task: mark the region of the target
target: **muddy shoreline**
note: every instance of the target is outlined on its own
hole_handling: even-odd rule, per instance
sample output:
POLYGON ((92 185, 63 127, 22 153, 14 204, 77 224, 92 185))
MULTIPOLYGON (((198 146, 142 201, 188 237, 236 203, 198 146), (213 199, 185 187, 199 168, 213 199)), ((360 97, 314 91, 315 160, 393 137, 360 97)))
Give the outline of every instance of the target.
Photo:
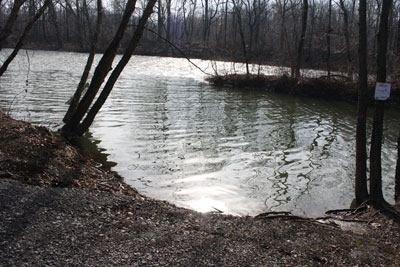
POLYGON ((57 133, 22 121, 16 121, 0 112, 0 266, 11 266, 119 265, 132 266, 243 266, 368 265, 400 266, 400 224, 369 208, 360 213, 350 211, 320 220, 296 217, 289 214, 266 214, 255 217, 238 217, 216 214, 204 214, 177 207, 169 203, 145 197, 123 182, 123 178, 114 172, 101 169, 95 161, 88 156, 84 156, 57 133), (355 223, 351 230, 341 230, 338 222, 346 220, 355 223))

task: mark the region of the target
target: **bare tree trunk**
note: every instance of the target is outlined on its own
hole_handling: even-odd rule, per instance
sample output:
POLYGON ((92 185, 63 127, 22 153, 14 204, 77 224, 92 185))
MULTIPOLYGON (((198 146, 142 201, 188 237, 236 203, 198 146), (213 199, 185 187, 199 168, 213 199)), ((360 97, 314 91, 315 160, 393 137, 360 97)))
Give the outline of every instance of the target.
MULTIPOLYGON (((375 103, 375 110, 371 140, 370 163, 370 198, 373 203, 379 204, 386 203, 383 197, 382 188, 381 159, 381 150, 383 134, 384 101, 377 100, 375 103)), ((386 60, 388 37, 388 19, 392 3, 392 0, 383 0, 382 5, 377 42, 377 82, 386 82, 386 60)))
POLYGON ((47 37, 46 28, 46 23, 47 19, 46 17, 46 13, 43 13, 41 21, 42 33, 43 40, 47 43, 49 42, 47 37))
POLYGON ((396 55, 399 56, 400 56, 400 17, 399 15, 397 26, 397 33, 396 48, 396 55))
POLYGON ((397 143, 397 160, 395 178, 395 198, 396 202, 400 202, 400 132, 399 135, 397 143))
POLYGON ((18 13, 21 7, 24 3, 27 0, 15 0, 10 14, 1 33, 0 34, 0 52, 4 45, 4 43, 11 34, 12 33, 15 22, 18 16, 18 13))
POLYGON ((327 67, 327 75, 329 79, 331 75, 330 57, 331 53, 331 34, 332 26, 331 28, 332 6, 332 0, 329 0, 328 3, 328 20, 327 39, 327 63, 326 61, 327 67))
POLYGON ((158 39, 159 39, 163 36, 162 31, 163 33, 163 22, 162 5, 162 0, 158 0, 157 15, 157 27, 158 39))
POLYGON ((63 121, 67 124, 71 117, 75 113, 79 103, 83 91, 91 69, 94 59, 95 53, 97 48, 101 27, 103 17, 103 13, 102 0, 97 0, 97 15, 98 13, 96 27, 93 39, 92 41, 90 53, 83 73, 79 84, 75 92, 71 102, 69 108, 64 117, 63 121))
POLYGON ((79 0, 76 0, 76 5, 75 22, 75 29, 77 36, 77 38, 80 50, 82 51, 84 48, 82 34, 81 16, 81 8, 79 5, 79 0))
POLYGON ((142 16, 131 40, 121 59, 111 74, 101 93, 83 121, 79 126, 75 134, 81 135, 85 133, 89 128, 93 121, 96 115, 103 105, 108 97, 115 83, 126 65, 129 61, 141 38, 146 24, 149 17, 153 13, 153 8, 157 0, 149 0, 144 11, 142 16))
POLYGON ((209 28, 209 0, 204 0, 204 7, 203 24, 203 43, 206 44, 208 40, 207 39, 209 28))
POLYGON ((344 19, 343 28, 344 36, 345 38, 346 50, 348 65, 348 77, 352 78, 353 71, 352 60, 350 44, 349 27, 348 11, 347 10, 344 4, 344 0, 340 0, 340 6, 342 10, 343 14, 343 21, 344 19))
POLYGON ((74 31, 76 36, 76 40, 81 51, 82 49, 83 51, 82 29, 81 24, 81 17, 80 13, 79 0, 77 0, 75 1, 76 5, 76 9, 75 13, 74 10, 69 0, 65 0, 66 5, 74 17, 74 24, 75 28, 74 31))
POLYGON ((306 59, 306 62, 309 62, 311 58, 313 50, 313 46, 314 38, 313 40, 314 35, 315 21, 315 0, 313 0, 310 9, 310 16, 311 14, 310 23, 309 39, 308 46, 308 51, 306 59))
MULTIPOLYGON (((35 16, 37 10, 37 6, 36 5, 40 6, 40 1, 38 0, 30 0, 29 3, 29 17, 31 18, 35 16)), ((40 26, 35 23, 30 30, 30 39, 34 41, 36 41, 38 40, 39 32, 40 29, 37 27, 40 26)))
POLYGON ((166 38, 170 43, 171 41, 171 25, 172 21, 171 12, 171 1, 173 0, 167 0, 166 6, 167 12, 167 25, 166 34, 166 38))
POLYGON ((301 34, 298 48, 297 53, 297 58, 295 72, 295 77, 300 77, 300 73, 302 57, 304 44, 305 39, 305 35, 307 27, 308 9, 308 0, 303 0, 302 13, 302 23, 301 34))
POLYGON ((243 31, 241 16, 241 13, 239 9, 236 4, 235 0, 232 0, 238 19, 239 32, 241 39, 242 46, 244 58, 245 59, 246 71, 246 76, 248 79, 250 75, 249 66, 249 62, 248 58, 247 49, 245 38, 243 31))
POLYGON ((65 27, 64 25, 65 33, 65 37, 68 43, 69 42, 70 42, 71 37, 70 34, 70 13, 71 13, 69 9, 70 8, 65 8, 65 21, 64 23, 65 27))
POLYGON ((129 23, 131 15, 135 9, 136 0, 128 0, 121 22, 117 31, 113 39, 103 55, 95 70, 95 71, 87 92, 79 103, 76 111, 68 122, 64 125, 63 129, 64 135, 74 135, 77 130, 78 126, 88 110, 94 99, 101 85, 103 84, 104 80, 111 69, 112 64, 125 31, 129 23))
POLYGON ((224 47, 226 50, 227 46, 227 35, 228 13, 228 8, 229 0, 226 0, 225 5, 224 22, 224 47))
POLYGON ((49 9, 50 17, 52 23, 55 30, 57 42, 57 49, 61 49, 62 47, 61 33, 60 32, 57 20, 57 18, 55 10, 54 3, 51 1, 49 5, 49 9))
MULTIPOLYGON (((172 37, 172 23, 173 23, 172 19, 171 6, 172 0, 167 0, 166 8, 167 10, 167 25, 166 34, 166 38, 168 41, 169 42, 174 43, 174 41, 172 37)), ((168 47, 168 55, 172 56, 174 52, 172 48, 170 47, 168 47)))
POLYGON ((50 1, 52 0, 46 0, 43 5, 38 11, 31 19, 26 26, 17 43, 13 51, 6 60, 0 68, 0 76, 2 76, 7 69, 9 65, 16 56, 21 48, 22 48, 23 43, 27 35, 36 21, 40 18, 49 5, 50 1))
POLYGON ((286 12, 286 0, 284 0, 283 5, 283 7, 280 1, 281 0, 277 0, 279 11, 281 18, 281 24, 280 41, 280 49, 283 50, 284 48, 284 42, 285 38, 287 42, 287 36, 285 24, 286 12))
MULTIPOLYGON (((83 12, 83 13, 85 17, 87 25, 88 30, 87 32, 89 36, 89 39, 93 41, 94 37, 93 30, 92 31, 92 26, 89 13, 87 2, 86 0, 83 0, 83 6, 82 4, 83 12)), ((85 32, 86 34, 86 31, 85 32)))
MULTIPOLYGON (((290 62, 291 72, 293 76, 295 66, 293 57, 291 51, 288 35, 285 23, 285 6, 282 6, 280 0, 276 0, 276 2, 279 8, 279 10, 281 17, 281 25, 285 41, 286 41, 287 52, 288 54, 288 58, 290 62)), ((287 2, 284 0, 284 4, 287 2)))
POLYGON ((358 50, 359 64, 359 78, 357 117, 356 142, 356 163, 355 186, 355 194, 357 205, 359 205, 368 199, 367 178, 367 153, 366 130, 366 124, 368 96, 367 89, 368 91, 367 52, 367 32, 366 9, 366 0, 359 0, 359 46, 358 50))

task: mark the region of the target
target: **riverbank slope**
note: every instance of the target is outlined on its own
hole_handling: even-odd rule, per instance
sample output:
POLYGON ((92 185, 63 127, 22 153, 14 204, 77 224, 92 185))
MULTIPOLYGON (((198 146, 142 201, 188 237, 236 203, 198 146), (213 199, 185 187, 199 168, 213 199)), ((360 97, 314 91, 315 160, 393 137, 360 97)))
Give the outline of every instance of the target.
MULTIPOLYGON (((299 78, 290 77, 285 75, 278 76, 258 75, 232 74, 226 75, 216 75, 208 78, 209 83, 216 86, 263 90, 272 92, 281 93, 305 97, 311 97, 320 98, 328 100, 336 100, 357 103, 358 95, 358 82, 343 76, 332 75, 331 77, 324 76, 316 78, 303 77, 299 78)), ((400 108, 400 82, 392 82, 391 94, 389 99, 385 103, 390 107, 400 108)), ((368 93, 369 101, 372 105, 374 97, 374 84, 370 83, 368 93)))
POLYGON ((80 153, 58 134, 42 127, 36 127, 28 123, 14 120, 0 112, 0 266, 45 265, 63 266, 67 265, 164 266, 214 265, 221 266, 256 266, 353 265, 375 265, 396 266, 400 265, 400 225, 372 210, 367 210, 361 215, 352 215, 353 231, 344 231, 335 224, 328 224, 312 219, 295 217, 285 214, 266 214, 255 217, 236 217, 217 214, 204 214, 177 207, 166 202, 147 198, 124 183, 118 174, 99 168, 96 162, 80 153))

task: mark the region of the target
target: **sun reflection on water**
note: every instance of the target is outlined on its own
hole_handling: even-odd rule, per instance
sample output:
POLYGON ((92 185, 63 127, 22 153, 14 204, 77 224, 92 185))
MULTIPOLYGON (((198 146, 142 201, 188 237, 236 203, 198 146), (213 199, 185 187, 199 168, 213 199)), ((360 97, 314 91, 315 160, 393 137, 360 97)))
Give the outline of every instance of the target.
POLYGON ((187 204, 190 208, 199 212, 205 213, 208 212, 223 212, 227 210, 228 209, 225 204, 224 202, 211 198, 205 197, 201 197, 201 198, 190 200, 187 204))

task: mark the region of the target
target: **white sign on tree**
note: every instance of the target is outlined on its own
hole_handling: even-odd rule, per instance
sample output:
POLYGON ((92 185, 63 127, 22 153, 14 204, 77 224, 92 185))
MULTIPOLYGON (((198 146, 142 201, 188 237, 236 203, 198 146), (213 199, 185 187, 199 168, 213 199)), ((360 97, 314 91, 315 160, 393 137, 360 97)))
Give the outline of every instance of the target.
POLYGON ((375 93, 375 97, 374 95, 375 100, 382 100, 380 101, 386 100, 390 97, 390 93, 391 85, 390 83, 383 83, 377 82, 376 84, 375 93))

